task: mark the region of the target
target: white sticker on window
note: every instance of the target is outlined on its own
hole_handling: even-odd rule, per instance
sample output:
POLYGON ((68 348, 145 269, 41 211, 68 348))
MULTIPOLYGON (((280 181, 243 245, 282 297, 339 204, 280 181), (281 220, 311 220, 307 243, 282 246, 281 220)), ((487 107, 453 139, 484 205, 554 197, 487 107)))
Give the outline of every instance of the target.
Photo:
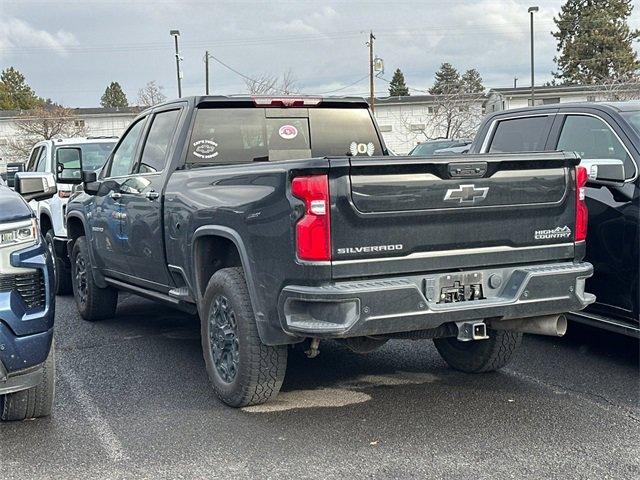
POLYGON ((193 155, 200 158, 207 159, 214 158, 219 154, 216 150, 218 144, 211 140, 200 140, 193 143, 194 150, 193 155))
POLYGON ((286 140, 294 139, 298 135, 298 131, 296 127, 292 125, 284 125, 279 128, 279 136, 282 138, 286 140))
POLYGON ((368 156, 372 156, 375 151, 375 147, 372 142, 366 143, 368 144, 362 143, 358 143, 354 141, 350 145, 349 149, 351 154, 354 156, 367 154, 368 156))

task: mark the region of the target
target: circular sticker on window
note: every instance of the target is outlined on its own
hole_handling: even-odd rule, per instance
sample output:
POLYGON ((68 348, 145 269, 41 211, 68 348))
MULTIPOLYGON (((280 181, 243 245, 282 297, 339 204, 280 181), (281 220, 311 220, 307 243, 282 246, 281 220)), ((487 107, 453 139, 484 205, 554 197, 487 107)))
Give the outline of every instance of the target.
POLYGON ((292 125, 284 125, 279 128, 279 136, 284 139, 287 140, 293 139, 298 135, 298 131, 296 127, 292 125))

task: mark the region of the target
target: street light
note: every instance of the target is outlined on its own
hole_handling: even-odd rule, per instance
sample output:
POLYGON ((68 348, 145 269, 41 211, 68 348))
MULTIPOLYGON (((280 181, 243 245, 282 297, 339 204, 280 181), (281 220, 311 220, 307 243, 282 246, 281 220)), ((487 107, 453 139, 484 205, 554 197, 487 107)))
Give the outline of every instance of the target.
POLYGON ((181 98, 181 83, 182 73, 180 69, 180 64, 181 58, 179 54, 178 39, 180 35, 179 30, 170 30, 170 36, 174 36, 175 46, 176 68, 177 74, 178 98, 181 98))
POLYGON ((533 6, 528 8, 528 12, 530 15, 530 24, 531 46, 531 100, 532 106, 535 106, 535 100, 534 83, 535 79, 534 72, 534 13, 539 11, 539 6, 533 6))

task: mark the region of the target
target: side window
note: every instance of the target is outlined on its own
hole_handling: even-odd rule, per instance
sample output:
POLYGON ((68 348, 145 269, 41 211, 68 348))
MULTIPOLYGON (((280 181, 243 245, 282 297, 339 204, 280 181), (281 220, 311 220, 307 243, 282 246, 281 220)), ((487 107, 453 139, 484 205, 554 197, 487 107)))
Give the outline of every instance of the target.
POLYGON ((42 172, 46 172, 48 156, 47 157, 48 149, 46 146, 43 146, 40 151, 40 152, 34 171, 44 173, 42 172))
POLYGON ((558 150, 577 152, 584 159, 616 159, 624 161, 625 174, 627 178, 632 178, 635 174, 635 165, 622 144, 608 125, 602 120, 598 118, 584 115, 568 115, 564 122, 557 146, 558 150))
POLYGON ((144 146, 139 169, 139 173, 150 173, 159 172, 164 169, 167 157, 169 146, 173 137, 180 114, 181 110, 173 110, 162 112, 155 115, 144 146))
POLYGON ((500 121, 497 125, 490 147, 489 152, 498 153, 525 152, 544 151, 549 131, 549 117, 545 115, 541 116, 518 118, 500 121))
POLYGON ((114 151, 110 167, 109 177, 115 177, 129 175, 132 171, 135 161, 136 147, 145 121, 142 119, 135 123, 125 135, 115 151, 114 151))
POLYGON ((32 151, 26 167, 26 171, 32 172, 35 171, 35 168, 37 164, 37 160, 41 151, 44 147, 37 147, 32 150, 32 151))

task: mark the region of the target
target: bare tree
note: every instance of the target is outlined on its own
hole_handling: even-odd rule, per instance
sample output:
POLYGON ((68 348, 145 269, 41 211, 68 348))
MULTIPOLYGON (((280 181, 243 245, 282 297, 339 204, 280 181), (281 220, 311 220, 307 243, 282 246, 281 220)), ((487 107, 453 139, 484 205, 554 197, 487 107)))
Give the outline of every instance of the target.
POLYGON ((276 94, 285 95, 290 95, 299 93, 299 89, 297 85, 297 79, 291 70, 289 68, 281 77, 271 74, 262 74, 255 78, 245 78, 245 83, 248 93, 255 95, 272 95, 276 94))
POLYGON ((630 79, 618 78, 616 79, 608 79, 602 82, 602 94, 605 101, 623 101, 636 100, 640 99, 640 79, 636 78, 630 79))
POLYGON ((157 85, 155 81, 149 81, 145 86, 138 91, 138 105, 144 107, 150 107, 161 103, 165 101, 166 97, 162 91, 163 87, 157 85))
POLYGON ((401 136, 403 142, 410 143, 441 138, 462 138, 474 136, 483 116, 482 106, 484 98, 482 94, 465 94, 457 92, 444 94, 432 95, 430 101, 421 115, 417 115, 412 112, 402 111, 396 119, 401 126, 396 135, 401 136))
POLYGON ((481 94, 472 94, 456 92, 439 95, 434 95, 434 103, 433 114, 431 118, 431 130, 438 136, 446 138, 454 138, 473 137, 477 130, 483 117, 482 106, 482 102, 485 97, 481 94))
POLYGON ((13 121, 16 134, 8 143, 8 152, 10 156, 17 158, 23 158, 27 156, 34 144, 42 140, 48 140, 56 138, 66 138, 86 135, 86 128, 83 121, 77 118, 71 109, 57 106, 41 106, 32 110, 26 111, 22 117, 13 121))

